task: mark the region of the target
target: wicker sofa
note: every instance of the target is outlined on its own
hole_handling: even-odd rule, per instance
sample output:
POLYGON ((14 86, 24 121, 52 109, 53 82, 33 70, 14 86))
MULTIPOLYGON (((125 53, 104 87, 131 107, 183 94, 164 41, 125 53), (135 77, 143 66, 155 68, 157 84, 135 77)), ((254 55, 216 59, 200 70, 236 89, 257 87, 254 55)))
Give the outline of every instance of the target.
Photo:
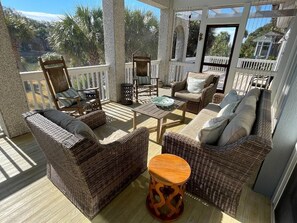
POLYGON ((171 97, 179 98, 187 100, 187 111, 196 114, 208 104, 212 101, 212 98, 216 91, 219 79, 219 76, 212 75, 203 73, 189 72, 188 72, 183 80, 179 82, 177 82, 172 85, 171 92, 171 97), (187 79, 188 77, 197 78, 201 78, 206 79, 205 83, 204 88, 201 93, 190 93, 187 89, 187 79))
MULTIPOLYGON (((187 184, 187 191, 211 203, 222 210, 234 216, 235 216, 242 188, 252 174, 256 172, 272 147, 271 130, 271 106, 270 91, 261 89, 261 93, 256 105, 256 117, 250 135, 244 137, 231 144, 220 146, 202 144, 196 139, 197 133, 206 121, 216 116, 220 109, 218 105, 212 103, 208 105, 183 129, 178 133, 170 132, 164 133, 163 142, 162 153, 169 153, 177 155, 188 161, 192 169, 191 176, 187 184)), ((219 103, 224 96, 220 94, 214 94, 214 102, 219 103)))
POLYGON ((111 133, 110 137, 103 138, 100 142, 91 140, 80 135, 76 135, 71 133, 44 116, 44 111, 38 112, 28 112, 23 115, 31 131, 44 154, 47 160, 47 176, 58 189, 84 214, 91 219, 118 194, 144 171, 147 169, 147 162, 149 131, 145 128, 139 128, 131 133, 122 134, 123 132, 118 133, 116 129, 112 132, 110 127, 106 124, 106 118, 105 114, 101 109, 78 118, 88 125, 95 133, 102 134, 111 133))

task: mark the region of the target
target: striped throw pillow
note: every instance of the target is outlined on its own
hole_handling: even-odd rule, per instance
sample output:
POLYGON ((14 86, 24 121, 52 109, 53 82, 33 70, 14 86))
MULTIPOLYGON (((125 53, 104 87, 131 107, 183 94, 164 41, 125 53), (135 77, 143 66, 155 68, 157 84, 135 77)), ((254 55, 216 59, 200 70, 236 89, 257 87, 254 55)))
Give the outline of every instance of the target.
MULTIPOLYGON (((77 96, 79 96, 80 98, 80 96, 76 90, 73 88, 71 87, 67 90, 56 94, 57 99, 59 97, 69 97, 73 98, 77 96)), ((66 100, 59 100, 63 106, 68 107, 72 105, 76 102, 76 99, 68 99, 66 100)))

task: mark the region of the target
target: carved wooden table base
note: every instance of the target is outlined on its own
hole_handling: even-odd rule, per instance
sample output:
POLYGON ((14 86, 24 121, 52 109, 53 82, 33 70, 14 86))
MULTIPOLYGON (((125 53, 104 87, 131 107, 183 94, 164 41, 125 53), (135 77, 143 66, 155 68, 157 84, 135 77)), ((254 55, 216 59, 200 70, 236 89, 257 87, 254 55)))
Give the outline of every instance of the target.
POLYGON ((181 158, 174 155, 168 154, 162 154, 155 157, 150 161, 149 170, 151 177, 149 188, 149 193, 147 197, 146 204, 148 209, 153 216, 164 221, 169 221, 177 219, 182 213, 184 208, 183 199, 185 188, 186 182, 190 175, 190 168, 187 162, 181 158))

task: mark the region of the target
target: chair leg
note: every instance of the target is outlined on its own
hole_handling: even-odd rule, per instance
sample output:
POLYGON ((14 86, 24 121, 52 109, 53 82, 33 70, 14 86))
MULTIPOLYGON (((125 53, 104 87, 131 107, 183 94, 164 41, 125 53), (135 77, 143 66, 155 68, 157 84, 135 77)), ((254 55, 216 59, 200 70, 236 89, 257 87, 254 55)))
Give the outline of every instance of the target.
POLYGON ((135 95, 136 103, 138 103, 138 88, 139 87, 135 86, 135 95))

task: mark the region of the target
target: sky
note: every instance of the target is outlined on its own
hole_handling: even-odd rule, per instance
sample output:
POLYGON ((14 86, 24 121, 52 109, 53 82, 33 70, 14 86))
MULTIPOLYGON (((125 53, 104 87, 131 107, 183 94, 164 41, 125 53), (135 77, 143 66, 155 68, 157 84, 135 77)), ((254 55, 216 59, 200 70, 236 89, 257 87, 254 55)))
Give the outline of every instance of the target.
MULTIPOLYGON (((37 19, 39 16, 39 20, 43 19, 47 21, 55 21, 60 18, 66 13, 73 14, 75 11, 76 6, 81 5, 91 7, 102 7, 102 0, 0 0, 4 7, 9 7, 18 11, 20 11, 26 16, 33 19, 37 19)), ((134 9, 149 10, 153 12, 155 16, 159 19, 160 17, 160 11, 158 8, 150 6, 136 0, 125 0, 125 7, 129 9, 134 9)))
MULTIPOLYGON (((39 20, 52 21, 56 21, 61 19, 67 13, 72 15, 75 11, 76 6, 81 5, 91 7, 102 7, 102 0, 0 0, 3 6, 12 8, 20 12, 26 16, 33 19, 39 20)), ((147 11, 148 10, 152 11, 159 21, 160 15, 160 11, 158 8, 150 6, 136 0, 125 0, 125 7, 129 9, 138 9, 147 11)), ((246 29, 250 33, 269 22, 271 18, 264 18, 260 19, 249 19, 246 29)), ((272 6, 262 6, 261 10, 270 10, 272 6)), ((255 7, 252 7, 251 11, 254 12, 255 11, 255 7)))

